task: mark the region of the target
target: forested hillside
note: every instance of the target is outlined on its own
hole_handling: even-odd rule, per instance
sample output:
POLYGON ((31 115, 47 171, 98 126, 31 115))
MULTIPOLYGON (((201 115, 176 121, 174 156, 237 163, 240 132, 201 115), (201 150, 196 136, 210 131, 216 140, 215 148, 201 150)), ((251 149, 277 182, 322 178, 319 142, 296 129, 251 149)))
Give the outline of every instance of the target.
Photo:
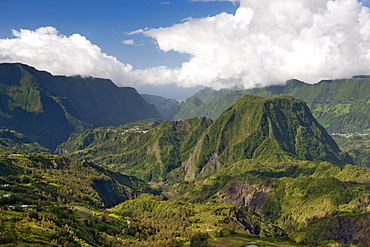
POLYGON ((78 162, 72 161, 64 157, 44 154, 16 154, 2 153, 0 158, 1 166, 1 181, 3 193, 8 193, 13 196, 5 197, 1 197, 3 204, 12 204, 20 201, 25 204, 42 205, 47 205, 50 203, 57 203, 63 205, 74 205, 79 204, 96 208, 101 208, 114 206, 126 200, 135 198, 141 193, 157 193, 144 182, 139 179, 106 170, 94 164, 87 162, 78 162))
POLYGON ((194 118, 181 121, 165 121, 160 123, 153 120, 134 123, 128 126, 101 128, 74 135, 65 143, 59 147, 72 159, 89 160, 125 174, 137 176, 162 190, 162 198, 145 196, 119 205, 111 210, 116 214, 130 217, 133 221, 132 230, 126 231, 132 238, 130 243, 146 246, 153 242, 162 242, 160 236, 167 236, 173 246, 185 244, 180 239, 189 239, 203 246, 221 241, 231 241, 229 236, 243 236, 242 241, 249 243, 245 233, 253 234, 262 237, 279 237, 272 241, 278 244, 282 237, 300 244, 319 245, 328 245, 332 243, 369 245, 368 224, 369 189, 370 178, 368 169, 352 165, 353 161, 346 153, 341 151, 333 139, 315 119, 306 104, 301 100, 289 96, 265 97, 245 95, 232 106, 214 120, 203 118, 194 118), (200 235, 194 235, 193 228, 202 229, 200 235), (201 215, 207 215, 205 219, 198 221, 201 215), (175 219, 181 218, 181 226, 175 219))

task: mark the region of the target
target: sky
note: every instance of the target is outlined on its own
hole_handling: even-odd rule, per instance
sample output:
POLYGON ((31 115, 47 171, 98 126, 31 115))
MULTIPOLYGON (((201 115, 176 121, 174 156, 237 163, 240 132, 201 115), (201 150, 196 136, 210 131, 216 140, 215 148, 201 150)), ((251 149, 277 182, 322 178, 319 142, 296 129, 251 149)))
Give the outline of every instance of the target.
POLYGON ((185 99, 204 87, 211 87, 215 89, 230 88, 249 88, 282 84, 291 79, 298 79, 310 83, 316 83, 323 79, 349 78, 355 75, 370 74, 370 15, 367 1, 349 0, 161 0, 67 0, 63 1, 49 0, 14 0, 0 2, 0 62, 21 62, 56 75, 77 75, 110 78, 117 86, 133 86, 141 93, 148 93, 181 100, 185 99))

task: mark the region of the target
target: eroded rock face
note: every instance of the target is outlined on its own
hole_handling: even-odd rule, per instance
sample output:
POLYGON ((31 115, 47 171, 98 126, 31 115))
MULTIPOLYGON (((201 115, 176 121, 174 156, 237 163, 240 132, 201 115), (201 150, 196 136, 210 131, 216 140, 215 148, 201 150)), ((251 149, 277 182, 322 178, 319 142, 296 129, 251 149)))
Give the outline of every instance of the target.
POLYGON ((230 203, 236 206, 240 207, 244 206, 248 206, 254 211, 258 211, 266 202, 268 198, 268 195, 272 188, 271 186, 260 188, 256 185, 250 185, 245 181, 239 181, 228 184, 222 194, 223 196, 222 203, 230 203))
POLYGON ((209 156, 209 163, 203 167, 200 173, 203 176, 207 176, 216 173, 217 171, 221 166, 221 164, 218 159, 219 159, 219 157, 217 153, 212 152, 209 156))

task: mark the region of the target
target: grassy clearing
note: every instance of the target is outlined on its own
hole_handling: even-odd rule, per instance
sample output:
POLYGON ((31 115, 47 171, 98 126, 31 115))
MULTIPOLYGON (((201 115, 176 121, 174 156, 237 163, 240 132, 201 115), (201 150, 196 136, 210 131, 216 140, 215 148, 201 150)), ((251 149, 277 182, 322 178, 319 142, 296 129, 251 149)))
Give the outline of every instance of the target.
POLYGON ((345 114, 349 113, 350 111, 351 104, 339 104, 335 106, 334 108, 334 110, 335 108, 334 113, 345 114))
POLYGON ((104 214, 101 212, 92 210, 79 206, 75 206, 74 209, 77 210, 75 216, 76 217, 77 215, 77 218, 82 219, 89 217, 93 217, 98 216, 104 214))

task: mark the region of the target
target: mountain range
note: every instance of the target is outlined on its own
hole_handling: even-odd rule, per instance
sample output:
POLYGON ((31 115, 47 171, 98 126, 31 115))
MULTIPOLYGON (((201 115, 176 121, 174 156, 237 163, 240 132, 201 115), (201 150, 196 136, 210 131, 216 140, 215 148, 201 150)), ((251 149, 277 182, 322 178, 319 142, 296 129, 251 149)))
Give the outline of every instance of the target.
MULTIPOLYGON (((360 155, 350 156, 340 148, 328 132, 368 130, 367 109, 368 100, 367 77, 345 80, 323 81, 317 85, 308 85, 295 80, 289 81, 287 85, 249 90, 220 90, 204 89, 183 103, 150 95, 140 96, 133 88, 118 88, 109 80, 91 78, 55 76, 21 64, 1 64, 0 69, 0 219, 0 244, 22 246, 233 246, 256 244, 263 246, 339 246, 343 245, 370 246, 369 200, 370 169, 355 165, 366 157, 360 155), (213 117, 195 117, 172 121, 161 119, 197 113, 213 117), (300 98, 308 97, 307 104, 301 99, 281 94, 298 94, 300 98), (53 149, 58 155, 51 155, 53 149)), ((352 145, 367 145, 366 132, 362 132, 365 137, 352 139, 352 145)), ((342 145, 348 141, 347 134, 336 134, 336 139, 342 145)), ((349 154, 356 154, 348 147, 349 154)))

